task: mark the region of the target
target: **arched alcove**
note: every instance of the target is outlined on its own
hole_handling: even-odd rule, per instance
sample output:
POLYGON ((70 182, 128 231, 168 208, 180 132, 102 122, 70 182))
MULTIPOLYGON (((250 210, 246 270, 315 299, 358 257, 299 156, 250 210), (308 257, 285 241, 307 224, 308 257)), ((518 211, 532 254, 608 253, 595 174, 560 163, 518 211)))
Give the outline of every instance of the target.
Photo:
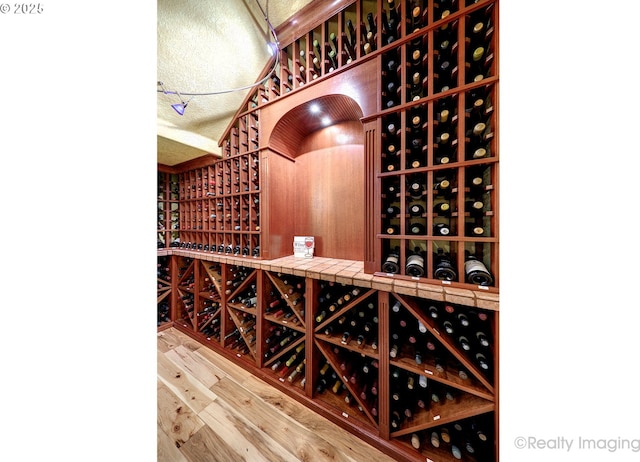
POLYGON ((363 260, 364 246, 362 239, 364 231, 364 130, 360 120, 363 114, 358 104, 352 98, 342 95, 326 95, 293 108, 280 118, 271 134, 269 144, 270 148, 295 160, 291 182, 294 191, 291 224, 295 235, 310 235, 316 238, 316 256, 356 260, 363 260))

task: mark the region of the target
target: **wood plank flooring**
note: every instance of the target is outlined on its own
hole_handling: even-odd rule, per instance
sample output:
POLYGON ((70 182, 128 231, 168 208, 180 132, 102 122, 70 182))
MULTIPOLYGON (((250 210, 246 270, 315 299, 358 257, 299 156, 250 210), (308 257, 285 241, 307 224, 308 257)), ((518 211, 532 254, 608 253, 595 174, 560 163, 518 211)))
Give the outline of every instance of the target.
POLYGON ((157 364, 157 446, 158 462, 226 462, 245 461, 286 462, 290 461, 389 462, 393 459, 332 423, 213 351, 175 329, 171 328, 158 333, 157 364))

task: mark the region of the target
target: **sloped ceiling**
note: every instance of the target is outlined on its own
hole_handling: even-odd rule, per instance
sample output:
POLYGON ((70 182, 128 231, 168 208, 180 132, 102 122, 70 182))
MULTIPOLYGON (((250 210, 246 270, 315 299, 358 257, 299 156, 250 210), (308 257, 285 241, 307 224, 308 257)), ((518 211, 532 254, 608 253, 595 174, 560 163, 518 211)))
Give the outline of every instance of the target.
POLYGON ((220 155, 218 142, 249 90, 228 91, 253 84, 270 59, 267 43, 273 41, 264 15, 275 29, 305 6, 314 0, 157 0, 157 78, 160 83, 157 100, 158 150, 158 163, 173 166, 209 153, 220 155), (188 103, 183 116, 179 115, 171 106, 183 102, 188 103), (219 93, 214 95, 190 95, 188 94, 219 93))

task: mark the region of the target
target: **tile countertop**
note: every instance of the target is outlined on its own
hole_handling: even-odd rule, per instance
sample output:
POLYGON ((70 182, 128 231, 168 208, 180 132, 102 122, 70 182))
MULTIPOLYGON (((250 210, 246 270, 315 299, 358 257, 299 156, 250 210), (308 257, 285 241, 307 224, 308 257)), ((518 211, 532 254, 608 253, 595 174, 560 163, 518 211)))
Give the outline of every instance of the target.
POLYGON ((338 259, 321 257, 301 258, 292 255, 270 260, 263 260, 245 257, 177 249, 164 249, 158 251, 158 256, 178 255, 208 261, 212 261, 242 266, 322 280, 391 292, 439 301, 443 301, 490 310, 499 311, 499 293, 455 287, 403 278, 364 273, 364 263, 360 261, 338 259))

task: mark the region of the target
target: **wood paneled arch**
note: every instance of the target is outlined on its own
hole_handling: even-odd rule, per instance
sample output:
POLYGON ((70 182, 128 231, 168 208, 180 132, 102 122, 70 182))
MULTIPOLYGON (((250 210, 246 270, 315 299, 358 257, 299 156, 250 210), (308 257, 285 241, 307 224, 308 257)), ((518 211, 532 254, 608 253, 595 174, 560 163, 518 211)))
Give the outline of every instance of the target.
MULTIPOLYGON (((323 130, 328 127, 352 121, 357 122, 360 127, 359 139, 353 129, 349 131, 348 144, 363 144, 363 132, 360 120, 363 116, 363 112, 358 103, 349 96, 338 94, 331 94, 318 97, 303 103, 291 109, 279 119, 271 133, 268 142, 269 147, 281 153, 294 158, 303 153, 301 151, 305 138, 316 132, 323 130)), ((335 144, 346 144, 336 138, 335 144)))

